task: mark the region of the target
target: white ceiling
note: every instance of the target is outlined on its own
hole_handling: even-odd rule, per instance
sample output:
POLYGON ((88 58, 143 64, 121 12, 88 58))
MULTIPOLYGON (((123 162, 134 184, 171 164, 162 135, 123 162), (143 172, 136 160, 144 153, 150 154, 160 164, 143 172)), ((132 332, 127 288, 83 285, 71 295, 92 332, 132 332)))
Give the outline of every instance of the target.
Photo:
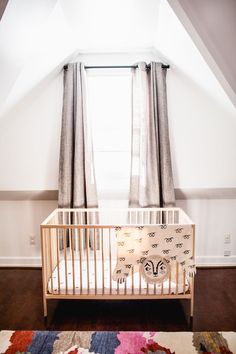
POLYGON ((117 1, 105 0, 69 0, 10 0, 0 23, 0 75, 1 79, 0 96, 0 111, 3 115, 16 101, 20 99, 49 73, 66 63, 74 53, 90 51, 104 51, 108 52, 134 50, 152 46, 157 35, 158 14, 159 0, 121 0, 117 1))
POLYGON ((91 49, 100 51, 105 50, 130 49, 138 47, 145 48, 153 45, 157 34, 158 22, 158 18, 159 0, 121 0, 117 1, 111 0, 101 0, 97 1, 91 0, 59 0, 60 5, 72 35, 74 36, 78 46, 82 50, 91 49))
MULTIPOLYGON (((195 46, 174 13, 169 6, 167 0, 76 0, 10 0, 0 23, 0 75, 1 79, 0 92, 0 116, 4 116, 16 103, 20 101, 39 84, 59 72, 65 63, 77 57, 79 53, 108 53, 116 53, 117 61, 121 52, 131 53, 152 51, 171 64, 174 71, 175 66, 186 72, 187 75, 197 80, 213 91, 217 91, 213 86, 217 85, 216 80, 212 79, 212 72, 197 51, 195 46), (178 47, 174 51, 175 45, 172 38, 179 40, 178 47), (181 68, 181 62, 185 63, 181 68), (179 35, 175 32, 179 30, 179 35)), ((218 91, 222 94, 222 89, 218 91)))

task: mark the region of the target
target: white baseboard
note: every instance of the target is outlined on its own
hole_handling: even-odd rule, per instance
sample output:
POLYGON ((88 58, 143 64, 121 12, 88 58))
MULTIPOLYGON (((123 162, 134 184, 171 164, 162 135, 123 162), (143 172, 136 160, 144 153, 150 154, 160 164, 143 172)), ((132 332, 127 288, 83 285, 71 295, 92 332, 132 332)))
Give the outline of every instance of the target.
POLYGON ((236 256, 234 255, 230 256, 226 256, 228 257, 220 256, 202 256, 196 257, 196 263, 197 267, 212 266, 212 267, 217 266, 236 266, 236 256))
MULTIPOLYGON (((41 257, 0 257, 0 267, 41 267, 41 257)), ((196 257, 196 265, 199 267, 210 266, 208 267, 221 266, 236 266, 236 256, 232 255, 234 256, 225 257, 217 256, 204 256, 196 257)))
POLYGON ((42 266, 41 261, 41 257, 0 257, 0 267, 40 267, 42 266))

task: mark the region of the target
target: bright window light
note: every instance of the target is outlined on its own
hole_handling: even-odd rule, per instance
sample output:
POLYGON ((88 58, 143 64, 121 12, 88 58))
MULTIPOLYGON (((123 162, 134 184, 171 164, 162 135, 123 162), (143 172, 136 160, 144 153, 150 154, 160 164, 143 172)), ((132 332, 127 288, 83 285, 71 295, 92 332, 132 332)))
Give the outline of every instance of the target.
POLYGON ((87 82, 88 105, 87 106, 88 114, 92 128, 92 132, 94 153, 96 177, 98 192, 98 196, 100 200, 109 199, 128 199, 128 195, 130 179, 130 160, 131 138, 131 76, 130 71, 120 72, 100 72, 88 71, 87 82))

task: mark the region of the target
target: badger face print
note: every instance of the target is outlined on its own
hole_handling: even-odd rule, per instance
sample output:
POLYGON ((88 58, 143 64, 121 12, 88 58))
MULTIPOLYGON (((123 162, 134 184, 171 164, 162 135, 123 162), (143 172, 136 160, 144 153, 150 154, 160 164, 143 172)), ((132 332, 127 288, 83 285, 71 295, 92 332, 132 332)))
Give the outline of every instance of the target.
POLYGON ((169 274, 169 266, 165 259, 157 255, 153 256, 155 255, 145 258, 140 266, 141 268, 141 272, 142 276, 146 282, 151 283, 156 283, 161 282, 167 278, 169 274))

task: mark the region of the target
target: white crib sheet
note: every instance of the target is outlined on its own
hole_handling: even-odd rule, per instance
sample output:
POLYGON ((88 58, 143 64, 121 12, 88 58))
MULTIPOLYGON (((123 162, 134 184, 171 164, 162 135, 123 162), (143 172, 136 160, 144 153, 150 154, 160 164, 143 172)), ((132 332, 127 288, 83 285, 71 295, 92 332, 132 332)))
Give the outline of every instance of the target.
MULTIPOLYGON (((60 291, 59 293, 58 274, 58 267, 55 268, 52 275, 48 282, 48 292, 52 294, 73 294, 73 273, 72 266, 73 264, 71 260, 67 260, 67 285, 65 276, 66 272, 65 261, 61 260, 59 264, 60 291)), ((74 278, 75 294, 95 294, 95 269, 93 260, 89 260, 89 293, 88 290, 87 261, 83 259, 82 266, 82 293, 80 290, 80 262, 76 259, 74 262, 74 278)), ((133 291, 136 295, 140 294, 140 281, 141 281, 141 295, 162 294, 169 294, 169 286, 171 290, 170 293, 176 293, 176 283, 172 280, 169 285, 169 280, 163 281, 163 289, 161 284, 156 284, 156 292, 153 284, 148 284, 142 279, 140 280, 140 276, 138 272, 135 272, 133 276, 133 291)), ((96 294, 102 295, 103 294, 110 295, 110 264, 109 260, 104 261, 104 293, 102 290, 102 261, 98 259, 96 263, 97 285, 97 290, 96 294)), ((111 294, 114 295, 118 294, 123 295, 123 294, 132 295, 132 276, 128 276, 126 283, 126 289, 124 284, 117 286, 117 282, 111 280, 111 294)), ((183 281, 178 283, 177 293, 181 295, 184 291, 183 281)), ((186 278, 185 283, 185 292, 187 292, 189 288, 189 284, 186 278)), ((112 273, 116 263, 116 262, 112 260, 111 269, 112 273)))

